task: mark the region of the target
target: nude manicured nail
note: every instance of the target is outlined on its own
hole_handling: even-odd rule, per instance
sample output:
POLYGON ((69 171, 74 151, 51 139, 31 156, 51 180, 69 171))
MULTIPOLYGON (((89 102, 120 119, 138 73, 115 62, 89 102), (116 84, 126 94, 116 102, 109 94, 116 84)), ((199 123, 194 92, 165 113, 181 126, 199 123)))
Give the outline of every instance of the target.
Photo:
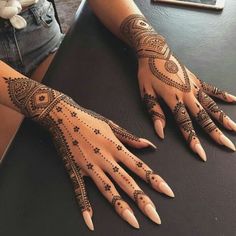
POLYGON ((223 134, 221 134, 219 138, 220 141, 222 145, 224 145, 230 149, 234 151, 236 151, 235 146, 230 139, 229 139, 223 134))
POLYGON ((148 217, 154 222, 157 224, 161 224, 161 220, 158 214, 153 206, 153 204, 152 206, 149 202, 145 207, 145 212, 148 217))
POLYGON ((201 144, 197 143, 196 145, 195 143, 194 149, 196 150, 194 150, 199 156, 202 160, 206 162, 207 159, 206 154, 201 144))
POLYGON ((135 228, 139 228, 139 224, 136 218, 132 212, 128 209, 126 209, 122 214, 123 218, 132 226, 135 228))
POLYGON ((150 146, 155 149, 157 149, 157 148, 153 143, 146 139, 142 138, 140 138, 140 141, 146 143, 150 146))
POLYGON ((236 123, 230 119, 228 121, 228 125, 232 130, 236 132, 236 123))
POLYGON ((162 181, 159 185, 159 187, 162 192, 163 193, 170 197, 174 197, 175 196, 172 190, 167 183, 163 182, 162 181))
POLYGON ((228 98, 234 102, 236 102, 236 96, 229 94, 227 94, 228 98))
POLYGON ((155 129, 160 138, 164 139, 164 131, 162 122, 160 120, 156 120, 154 124, 155 129))
POLYGON ((83 213, 83 217, 86 224, 90 230, 94 231, 94 226, 92 220, 92 219, 89 212, 88 211, 84 211, 83 213))

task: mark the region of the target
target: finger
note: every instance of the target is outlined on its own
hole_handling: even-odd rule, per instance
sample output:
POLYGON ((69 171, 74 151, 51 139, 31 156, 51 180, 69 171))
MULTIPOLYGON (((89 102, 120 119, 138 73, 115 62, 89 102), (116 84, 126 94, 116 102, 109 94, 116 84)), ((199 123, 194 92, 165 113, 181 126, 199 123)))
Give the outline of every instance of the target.
POLYGON ((122 128, 113 122, 111 121, 107 122, 115 135, 121 142, 126 144, 132 147, 137 148, 142 148, 150 146, 155 149, 156 149, 156 146, 148 140, 143 138, 139 138, 136 136, 132 134, 126 130, 122 128))
POLYGON ((206 133, 208 133, 213 140, 219 144, 222 144, 220 136, 223 135, 222 133, 212 120, 205 110, 197 100, 194 96, 192 99, 187 99, 190 101, 186 104, 188 104, 188 107, 191 112, 191 113, 195 118, 199 125, 204 129, 206 133))
POLYGON ((127 150, 123 145, 121 150, 114 155, 116 155, 116 159, 121 162, 137 175, 153 187, 155 190, 165 194, 170 197, 174 197, 174 194, 172 190, 166 182, 158 175, 153 172, 151 168, 147 165, 140 159, 127 150))
POLYGON ((219 89, 216 87, 212 85, 202 81, 203 80, 198 79, 200 83, 200 85, 203 91, 207 94, 211 96, 216 97, 224 101, 229 102, 236 102, 236 98, 235 96, 228 93, 219 89))
POLYGON ((97 166, 95 164, 89 163, 83 168, 86 168, 89 175, 93 180, 96 185, 100 191, 104 196, 112 205, 121 218, 128 222, 129 224, 135 228, 139 228, 139 224, 136 218, 135 217, 133 212, 129 205, 123 200, 113 184, 103 171, 97 166))
POLYGON ((146 91, 144 88, 142 96, 143 98, 143 102, 146 107, 149 114, 153 121, 154 127, 156 131, 160 138, 164 139, 164 128, 166 123, 165 118, 165 116, 161 108, 155 93, 152 89, 149 89, 149 91, 146 91))
POLYGON ((204 161, 206 161, 206 155, 204 150, 199 140, 193 127, 192 122, 183 102, 179 99, 177 95, 176 94, 176 99, 174 103, 173 100, 166 100, 166 102, 172 111, 176 121, 184 137, 193 151, 198 154, 200 158, 204 161))
POLYGON ((91 205, 88 199, 84 181, 81 171, 79 167, 73 160, 71 157, 65 157, 63 158, 65 165, 65 167, 69 175, 73 185, 76 199, 79 205, 83 215, 84 220, 89 229, 93 231, 94 230, 94 226, 92 221, 92 217, 93 213, 91 205))
MULTIPOLYGON (((228 129, 236 131, 236 124, 221 110, 219 108, 215 102, 206 94, 201 90, 199 90, 196 96, 198 100, 208 113, 217 120, 228 129)), ((229 148, 235 151, 235 146, 230 139, 228 139, 221 131, 219 137, 221 146, 222 145, 224 145, 229 148)))
POLYGON ((198 90, 196 94, 196 96, 199 101, 209 114, 213 117, 221 124, 226 128, 230 130, 232 130, 236 132, 236 123, 229 118, 218 106, 212 98, 211 98, 201 90, 198 90))
POLYGON ((107 169, 106 167, 106 172, 110 173, 109 174, 116 182, 136 203, 142 212, 154 222, 158 224, 162 224, 159 216, 156 210, 156 208, 154 204, 151 200, 141 189, 136 183, 132 177, 117 163, 114 160, 111 166, 110 164, 107 169))

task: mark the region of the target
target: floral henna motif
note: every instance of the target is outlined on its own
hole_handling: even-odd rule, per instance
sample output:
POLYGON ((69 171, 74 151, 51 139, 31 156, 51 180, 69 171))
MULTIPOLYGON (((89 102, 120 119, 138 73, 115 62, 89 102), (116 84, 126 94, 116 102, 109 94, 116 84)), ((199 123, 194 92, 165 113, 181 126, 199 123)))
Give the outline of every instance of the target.
POLYGON ((169 73, 176 74, 177 74, 179 70, 178 67, 175 62, 171 60, 167 60, 164 65, 164 66, 167 72, 168 71, 169 73))
POLYGON ((166 42, 165 41, 164 37, 156 33, 156 32, 150 25, 144 16, 140 15, 131 15, 125 19, 122 23, 120 27, 120 31, 123 36, 127 39, 130 45, 134 47, 136 51, 138 56, 141 57, 165 59, 169 58, 171 54, 171 52, 166 42))
POLYGON ((150 114, 151 118, 155 121, 155 120, 160 119, 165 120, 165 116, 163 114, 158 112, 153 109, 157 104, 159 104, 156 97, 153 96, 149 94, 144 90, 143 101, 144 105, 145 104, 149 114, 150 114))
POLYGON ((181 101, 180 102, 178 98, 176 95, 177 102, 176 106, 174 108, 173 113, 175 118, 178 125, 188 137, 187 138, 188 143, 191 143, 192 140, 196 138, 196 134, 193 127, 191 120, 187 111, 184 105, 181 101))

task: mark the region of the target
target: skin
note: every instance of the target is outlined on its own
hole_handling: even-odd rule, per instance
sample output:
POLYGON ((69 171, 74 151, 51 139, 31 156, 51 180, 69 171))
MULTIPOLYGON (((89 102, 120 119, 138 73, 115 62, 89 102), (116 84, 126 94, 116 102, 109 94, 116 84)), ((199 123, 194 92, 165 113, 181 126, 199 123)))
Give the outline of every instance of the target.
POLYGON ((156 211, 156 208, 151 200, 142 190, 134 180, 119 164, 120 162, 145 181, 155 190, 173 197, 174 195, 172 191, 163 179, 141 160, 130 152, 124 145, 125 144, 137 148, 156 147, 147 140, 137 137, 106 118, 80 106, 69 97, 64 94, 52 89, 28 78, 16 71, 3 62, 0 62, 1 71, 0 74, 0 86, 1 90, 0 99, 0 103, 13 109, 38 123, 50 132, 52 138, 70 176, 74 187, 76 198, 81 208, 85 220, 90 229, 93 230, 93 225, 91 221, 92 213, 92 208, 89 202, 83 180, 84 175, 90 176, 106 199, 111 203, 118 214, 136 228, 140 227, 128 203, 123 200, 110 179, 106 173, 108 173, 117 184, 134 200, 141 211, 157 224, 161 223, 159 216, 156 211))
POLYGON ((92 9, 105 26, 118 37, 129 44, 136 52, 139 66, 138 71, 138 78, 141 96, 153 121, 154 127, 158 135, 163 139, 164 137, 164 128, 166 124, 165 116, 158 101, 162 98, 172 111, 181 132, 192 150, 200 156, 206 162, 206 154, 202 147, 191 122, 190 113, 217 144, 228 146, 227 147, 235 151, 235 146, 214 123, 212 118, 223 125, 227 130, 236 131, 236 125, 216 104, 209 96, 209 95, 230 103, 236 102, 236 97, 202 81, 191 72, 178 60, 171 50, 167 43, 165 38, 159 34, 149 23, 147 19, 142 14, 133 1, 125 0, 115 0, 111 2, 108 0, 101 1, 97 0, 90 0, 89 2, 92 9), (208 108, 210 104, 214 109, 208 108), (200 117, 203 113, 205 115, 200 117))

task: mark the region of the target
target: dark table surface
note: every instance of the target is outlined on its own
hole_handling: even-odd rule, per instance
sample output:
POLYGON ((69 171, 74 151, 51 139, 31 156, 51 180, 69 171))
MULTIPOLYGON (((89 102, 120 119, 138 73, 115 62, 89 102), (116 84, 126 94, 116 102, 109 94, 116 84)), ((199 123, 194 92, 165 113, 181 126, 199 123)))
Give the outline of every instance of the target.
MULTIPOLYGON (((153 130, 152 125, 140 101, 137 81, 136 77, 137 63, 133 52, 117 39, 102 26, 86 4, 77 13, 76 19, 45 78, 45 83, 70 95, 81 105, 96 111, 112 119, 136 134, 143 137, 147 137, 158 145, 158 151, 145 150, 134 152, 164 177, 173 188, 176 195, 175 199, 169 199, 155 192, 139 179, 136 180, 153 200, 157 207, 162 220, 162 226, 155 225, 140 212, 132 201, 125 197, 130 202, 141 225, 141 230, 135 230, 120 219, 113 209, 98 191, 90 179, 86 180, 89 197, 94 208, 94 218, 95 232, 91 233, 85 226, 75 199, 70 181, 47 133, 31 121, 26 120, 19 131, 0 168, 0 235, 5 236, 21 235, 40 236, 55 235, 59 236, 72 235, 182 235, 204 236, 215 235, 236 235, 236 154, 216 145, 198 128, 196 129, 208 156, 208 160, 205 164, 190 152, 176 127, 170 112, 165 106, 167 120, 166 137, 164 141, 159 140, 153 130)), ((218 12, 164 5, 157 6, 147 1, 140 0, 136 2, 153 25, 161 34, 165 35, 174 52, 191 70, 195 72, 204 80, 215 84, 236 94, 235 78, 236 68, 236 0, 227 0, 226 6, 223 12, 218 12)), ((236 106, 221 103, 222 108, 234 119, 236 119, 236 106)), ((236 141, 235 135, 226 131, 227 136, 236 141)))

